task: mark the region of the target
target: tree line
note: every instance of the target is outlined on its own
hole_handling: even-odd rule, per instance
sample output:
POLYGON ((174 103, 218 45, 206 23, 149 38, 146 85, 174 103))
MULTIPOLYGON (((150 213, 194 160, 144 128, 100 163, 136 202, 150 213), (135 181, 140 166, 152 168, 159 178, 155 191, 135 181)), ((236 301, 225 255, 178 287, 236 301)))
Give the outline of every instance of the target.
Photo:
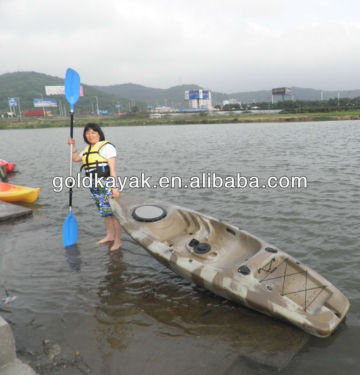
POLYGON ((216 107, 225 111, 244 110, 256 109, 260 109, 264 110, 269 109, 280 109, 284 113, 306 113, 340 111, 351 111, 360 109, 360 96, 355 98, 333 98, 321 101, 317 100, 312 101, 298 100, 286 100, 273 103, 269 102, 264 102, 241 104, 237 103, 233 104, 227 104, 224 106, 217 105, 216 107))

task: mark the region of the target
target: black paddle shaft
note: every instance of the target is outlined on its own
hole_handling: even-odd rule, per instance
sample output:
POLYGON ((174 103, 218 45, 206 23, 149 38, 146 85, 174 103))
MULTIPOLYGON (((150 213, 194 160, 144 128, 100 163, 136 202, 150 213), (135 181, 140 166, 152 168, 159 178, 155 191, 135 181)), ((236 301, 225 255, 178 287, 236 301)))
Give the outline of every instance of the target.
POLYGON ((74 117, 74 113, 72 110, 70 113, 70 137, 73 138, 73 125, 74 117))
POLYGON ((69 190, 69 206, 71 209, 72 205, 72 187, 70 187, 69 190))
MULTIPOLYGON (((73 138, 73 125, 74 117, 74 113, 72 110, 70 113, 70 137, 73 138)), ((71 209, 72 205, 72 187, 70 187, 69 190, 69 206, 71 209)), ((72 154, 71 157, 72 159, 72 154)))

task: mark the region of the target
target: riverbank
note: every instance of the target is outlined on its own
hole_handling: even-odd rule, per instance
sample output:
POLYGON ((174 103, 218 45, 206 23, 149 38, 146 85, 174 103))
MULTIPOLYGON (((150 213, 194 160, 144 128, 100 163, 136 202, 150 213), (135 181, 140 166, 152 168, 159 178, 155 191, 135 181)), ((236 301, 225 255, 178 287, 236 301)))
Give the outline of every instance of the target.
MULTIPOLYGON (((154 125, 170 125, 193 124, 212 124, 231 123, 288 122, 325 121, 360 120, 360 110, 357 111, 317 113, 281 114, 283 113, 269 114, 231 114, 224 116, 212 116, 204 114, 183 117, 167 116, 155 119, 150 119, 148 114, 137 114, 119 117, 95 117, 97 116, 88 117, 76 116, 74 126, 78 127, 82 127, 89 122, 96 122, 101 124, 101 126, 131 126, 154 125)), ((36 128, 65 127, 69 126, 69 118, 25 118, 21 119, 0 119, 0 129, 17 129, 36 128)))

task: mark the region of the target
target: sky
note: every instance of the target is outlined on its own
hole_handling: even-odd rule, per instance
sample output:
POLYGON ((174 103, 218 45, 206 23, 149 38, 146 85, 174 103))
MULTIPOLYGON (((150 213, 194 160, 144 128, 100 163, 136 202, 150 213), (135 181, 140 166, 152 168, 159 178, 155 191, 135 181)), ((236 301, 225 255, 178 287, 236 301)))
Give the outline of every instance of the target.
POLYGON ((18 71, 34 71, 64 78, 67 66, 79 71, 82 83, 93 85, 110 85, 126 83, 133 83, 156 88, 167 88, 181 84, 197 84, 210 90, 229 93, 295 86, 327 90, 347 90, 360 88, 360 0, 351 0, 169 0, 0 0, 0 74, 18 71))

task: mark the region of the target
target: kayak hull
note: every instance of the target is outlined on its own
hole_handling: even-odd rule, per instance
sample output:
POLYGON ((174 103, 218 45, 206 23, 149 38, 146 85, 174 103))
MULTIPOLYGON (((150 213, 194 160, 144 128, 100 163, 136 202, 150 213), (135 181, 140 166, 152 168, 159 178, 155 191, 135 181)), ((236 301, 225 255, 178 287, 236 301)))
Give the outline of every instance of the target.
POLYGON ((184 278, 221 296, 273 317, 279 318, 295 325, 312 335, 320 337, 327 337, 333 332, 345 317, 350 305, 348 299, 328 281, 313 270, 278 248, 247 232, 231 225, 191 210, 161 202, 136 199, 129 195, 121 193, 120 198, 111 199, 111 205, 115 216, 126 232, 160 262, 184 278))
POLYGON ((19 202, 32 203, 36 201, 40 192, 40 188, 33 188, 15 185, 0 182, 0 200, 7 202, 19 202))

